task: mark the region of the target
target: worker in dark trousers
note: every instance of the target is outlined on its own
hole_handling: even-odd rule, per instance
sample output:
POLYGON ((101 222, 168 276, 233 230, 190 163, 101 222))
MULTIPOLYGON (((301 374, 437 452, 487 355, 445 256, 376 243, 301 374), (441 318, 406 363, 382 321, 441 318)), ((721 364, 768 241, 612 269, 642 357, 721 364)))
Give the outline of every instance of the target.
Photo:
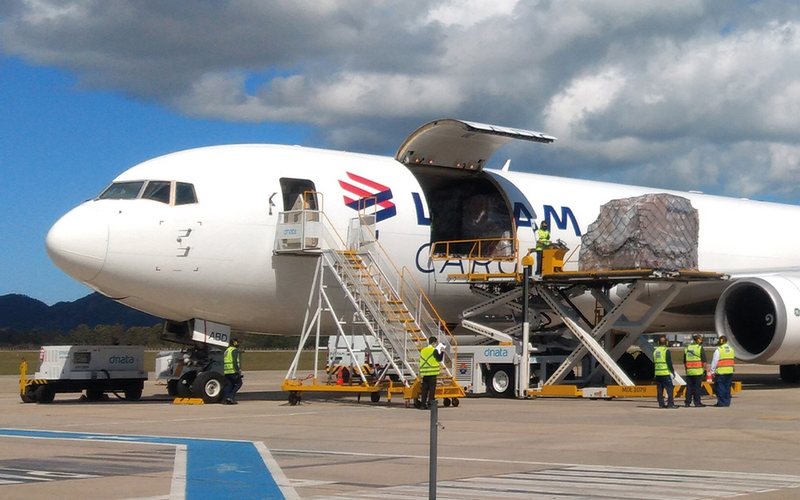
POLYGON ((420 401, 420 408, 427 409, 435 402, 435 394, 437 378, 440 372, 440 362, 442 361, 445 346, 441 343, 437 345, 437 337, 432 336, 428 339, 430 343, 420 351, 419 366, 419 374, 422 378, 420 401))
POLYGON ((224 375, 226 379, 226 384, 223 390, 222 397, 223 404, 237 404, 236 399, 236 394, 242 386, 241 361, 241 357, 239 349, 239 339, 233 338, 230 343, 224 354, 224 375))
POLYGON ((714 390, 717 397, 717 403, 713 406, 720 407, 726 407, 730 406, 731 400, 731 390, 732 378, 735 362, 734 357, 735 355, 733 347, 729 345, 727 337, 723 335, 719 337, 719 342, 712 359, 710 370, 714 379, 714 390))
POLYGON ((670 352, 667 346, 667 340, 665 336, 661 336, 658 340, 658 345, 654 350, 653 355, 655 378, 657 386, 657 400, 660 408, 679 408, 674 403, 674 383, 673 385, 674 370, 670 352), (664 395, 665 390, 667 394, 667 401, 665 404, 664 395))
POLYGON ((537 241, 535 250, 537 255, 535 274, 540 276, 542 272, 543 252, 545 248, 549 247, 551 243, 550 239, 551 235, 550 234, 549 225, 547 221, 542 221, 538 230, 536 231, 537 241))
POLYGON ((686 375, 686 387, 685 406, 689 407, 693 401, 696 407, 701 407, 705 406, 701 400, 701 386, 705 373, 705 366, 706 358, 703 346, 703 335, 695 334, 693 338, 695 341, 686 347, 684 353, 684 363, 686 375))

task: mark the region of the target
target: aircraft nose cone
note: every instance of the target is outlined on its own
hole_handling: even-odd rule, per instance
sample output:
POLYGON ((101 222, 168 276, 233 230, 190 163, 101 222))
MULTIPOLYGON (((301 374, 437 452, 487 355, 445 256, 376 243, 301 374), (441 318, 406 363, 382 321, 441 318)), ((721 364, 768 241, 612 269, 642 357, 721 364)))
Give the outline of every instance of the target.
POLYGON ((60 218, 50 229, 46 238, 46 249, 52 261, 67 274, 80 281, 87 283, 91 282, 101 271, 106 257, 108 241, 108 228, 104 218, 99 218, 87 205, 93 202, 88 203, 77 207, 60 218))

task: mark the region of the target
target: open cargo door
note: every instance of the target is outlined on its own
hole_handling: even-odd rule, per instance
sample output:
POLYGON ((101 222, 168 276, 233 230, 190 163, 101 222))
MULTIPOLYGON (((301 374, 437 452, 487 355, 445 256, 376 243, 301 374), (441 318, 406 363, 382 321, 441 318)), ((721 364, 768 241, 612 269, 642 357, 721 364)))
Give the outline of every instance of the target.
POLYGON ((524 140, 543 143, 550 143, 556 140, 554 137, 538 132, 453 119, 441 119, 429 123, 420 127, 411 134, 401 146, 395 156, 397 160, 406 165, 426 165, 478 171, 483 168, 495 151, 512 139, 524 140))
MULTIPOLYGON (((543 133, 451 119, 442 119, 424 125, 412 133, 399 148, 395 158, 408 167, 415 176, 424 192, 430 215, 432 260, 517 261, 517 241, 513 207, 508 195, 491 174, 483 170, 491 157, 501 146, 514 139, 545 143, 552 143, 556 139, 543 133)), ((474 264, 465 264, 461 267, 471 268, 474 264)))

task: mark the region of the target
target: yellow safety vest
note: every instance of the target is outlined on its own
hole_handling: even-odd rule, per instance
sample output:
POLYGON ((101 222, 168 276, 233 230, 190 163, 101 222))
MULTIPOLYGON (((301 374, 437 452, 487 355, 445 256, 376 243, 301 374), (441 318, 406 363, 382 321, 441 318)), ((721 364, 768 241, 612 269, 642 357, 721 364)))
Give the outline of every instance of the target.
POLYGON ((668 376, 672 374, 669 370, 669 367, 666 360, 668 348, 665 346, 657 346, 654 350, 653 354, 654 368, 654 372, 655 376, 668 376))
POLYGON ((686 371, 686 375, 691 376, 701 376, 704 370, 702 359, 702 345, 695 343, 693 343, 685 348, 685 356, 684 363, 686 371))
POLYGON ((536 250, 539 251, 544 249, 545 247, 550 245, 550 231, 547 229, 541 229, 541 228, 537 230, 537 243, 536 250))
POLYGON ((226 350, 224 354, 224 374, 227 375, 236 373, 235 369, 234 364, 233 354, 236 348, 230 345, 226 350))
POLYGON ((734 350, 729 344, 724 344, 718 347, 719 356, 716 368, 716 373, 722 375, 732 374, 734 371, 735 360, 734 359, 734 350))
POLYGON ((438 375, 440 371, 440 366, 439 361, 434 357, 435 347, 429 344, 420 351, 420 357, 419 366, 420 376, 438 375))

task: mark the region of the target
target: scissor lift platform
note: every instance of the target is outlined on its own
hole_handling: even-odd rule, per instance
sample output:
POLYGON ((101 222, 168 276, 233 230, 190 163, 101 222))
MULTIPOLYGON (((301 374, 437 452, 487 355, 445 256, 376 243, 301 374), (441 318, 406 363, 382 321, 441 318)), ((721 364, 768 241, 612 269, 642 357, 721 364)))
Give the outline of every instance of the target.
MULTIPOLYGON (((612 398, 616 394, 649 394, 648 386, 637 386, 619 366, 616 361, 632 346, 684 287, 693 282, 724 280, 726 276, 718 273, 689 270, 666 271, 655 269, 565 271, 545 274, 533 282, 534 290, 560 318, 580 343, 544 384, 548 386, 562 383, 565 377, 587 354, 591 354, 598 364, 624 391, 608 386, 612 398), (602 312, 592 325, 581 313, 572 298, 588 292, 595 298, 602 312), (648 305, 636 321, 630 318, 632 306, 641 308, 643 303, 636 299, 648 293, 648 305), (612 301, 610 290, 618 284, 631 284, 623 293, 619 302, 612 301), (649 284, 664 284, 664 288, 654 291, 648 288, 649 284), (610 336, 612 332, 624 334, 614 344, 610 336)), ((600 370, 595 370, 586 379, 586 385, 590 386, 600 380, 600 370)))
MULTIPOLYGON (((517 386, 517 394, 538 397, 557 396, 561 397, 572 396, 599 398, 643 396, 655 396, 655 385, 636 385, 616 361, 634 344, 684 287, 693 283, 726 280, 727 276, 719 273, 693 270, 665 270, 649 268, 613 270, 561 271, 561 261, 547 260, 560 256, 545 250, 544 274, 532 277, 527 285, 531 292, 541 299, 531 309, 555 314, 578 342, 560 366, 538 387, 517 386), (574 300, 589 293, 597 302, 597 311, 593 321, 585 317, 574 300), (566 376, 582 363, 588 354, 593 360, 583 365, 585 389, 565 382, 566 376), (599 386, 605 373, 612 378, 612 384, 599 386), (637 301, 646 293, 648 301, 637 301), (626 288, 614 288, 619 285, 630 285, 626 288)), ((470 319, 479 313, 485 313, 494 307, 505 306, 518 307, 525 288, 523 273, 466 273, 449 276, 451 282, 485 283, 490 286, 504 281, 507 286, 495 295, 481 291, 488 300, 465 311, 462 315, 462 326, 476 333, 497 339, 510 337, 505 331, 494 330, 490 325, 482 325, 470 319)), ((684 383, 680 376, 677 381, 678 389, 684 383)), ((713 392, 708 384, 706 392, 713 392)), ((528 362, 521 359, 520 366, 528 362)), ((537 331, 532 327, 531 334, 537 331)))

